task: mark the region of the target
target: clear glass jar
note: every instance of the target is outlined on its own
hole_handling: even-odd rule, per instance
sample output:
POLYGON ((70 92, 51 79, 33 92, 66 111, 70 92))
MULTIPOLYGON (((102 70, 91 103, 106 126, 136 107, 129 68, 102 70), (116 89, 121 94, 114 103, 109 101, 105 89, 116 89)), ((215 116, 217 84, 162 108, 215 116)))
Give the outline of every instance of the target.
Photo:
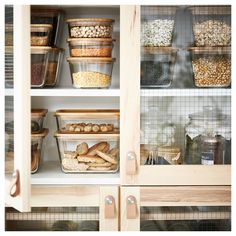
POLYGON ((87 18, 83 19, 68 19, 66 22, 68 23, 69 31, 69 36, 72 38, 112 38, 113 25, 114 21, 113 19, 101 18, 87 18))
POLYGON ((43 129, 43 125, 44 119, 48 111, 47 109, 31 109, 31 133, 33 134, 42 132, 43 129))
MULTIPOLYGON (((205 106, 201 112, 195 113, 189 115, 189 122, 185 128, 185 155, 184 162, 187 164, 202 164, 202 145, 204 145, 204 137, 209 137, 213 139, 212 144, 216 139, 216 146, 219 138, 223 138, 224 142, 227 139, 231 140, 231 138, 227 132, 230 132, 230 128, 226 122, 228 120, 229 116, 222 113, 216 108, 209 106, 205 106)), ((231 159, 231 154, 227 153, 227 163, 229 158, 231 159)), ((224 153, 222 164, 226 164, 225 157, 224 153)), ((225 154, 225 145, 223 145, 223 151, 225 154)))
POLYGON ((31 46, 48 46, 49 44, 50 39, 53 26, 49 24, 31 24, 31 46))

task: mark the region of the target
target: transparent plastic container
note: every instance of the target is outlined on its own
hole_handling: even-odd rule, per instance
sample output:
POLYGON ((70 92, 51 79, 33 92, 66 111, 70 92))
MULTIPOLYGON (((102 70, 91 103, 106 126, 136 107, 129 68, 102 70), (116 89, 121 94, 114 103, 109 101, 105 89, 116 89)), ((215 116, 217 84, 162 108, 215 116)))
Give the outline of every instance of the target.
POLYGON ((141 68, 141 87, 146 88, 151 87, 149 88, 162 87, 168 87, 171 85, 173 78, 174 68, 176 59, 177 51, 176 49, 168 47, 143 47, 142 49, 141 68))
POLYGON ((58 48, 44 47, 31 47, 31 87, 36 88, 38 88, 46 86, 50 86, 52 87, 56 85, 58 81, 61 64, 63 56, 63 49, 58 48))
POLYGON ((36 134, 32 134, 31 137, 31 172, 32 174, 37 172, 39 167, 40 161, 43 153, 42 151, 42 147, 43 139, 47 136, 48 132, 48 129, 43 129, 42 132, 36 134))
POLYGON ((13 88, 13 77, 14 73, 13 58, 14 60, 13 53, 13 46, 6 46, 5 49, 5 87, 8 88, 13 88))
POLYGON ((57 122, 57 127, 60 132, 65 133, 72 133, 70 134, 76 133, 91 134, 89 133, 99 134, 110 133, 110 134, 114 133, 119 134, 119 120, 120 114, 119 110, 104 110, 100 109, 94 110, 96 109, 90 110, 68 110, 56 110, 55 115, 57 122))
POLYGON ((119 163, 119 134, 68 134, 62 133, 58 131, 55 135, 57 142, 59 156, 61 164, 61 168, 63 172, 68 173, 113 173, 118 171, 119 163))
POLYGON ((173 39, 174 35, 175 17, 176 11, 176 6, 142 6, 141 11, 142 15, 141 32, 141 46, 170 47, 172 44, 173 39))
POLYGON ((69 34, 70 38, 112 38, 113 25, 114 21, 113 19, 101 18, 86 18, 82 19, 69 19, 65 21, 68 23, 69 30, 69 34))
POLYGON ((70 56, 73 57, 112 57, 112 53, 113 45, 114 40, 106 38, 101 38, 85 39, 81 39, 71 38, 67 40, 70 50, 70 56))
POLYGON ((48 45, 50 46, 54 46, 59 44, 58 43, 60 39, 61 32, 63 21, 64 15, 64 11, 63 11, 60 9, 54 9, 44 8, 36 6, 31 6, 31 24, 49 24, 53 26, 52 33, 51 31, 51 36, 49 39, 48 45))
POLYGON ((49 24, 31 24, 31 46, 47 46, 49 45, 49 41, 51 36, 51 31, 52 33, 53 26, 49 24))
POLYGON ((31 112, 31 133, 33 134, 42 132, 43 128, 43 125, 44 119, 48 111, 47 109, 32 109, 31 112))
POLYGON ((190 49, 192 60, 192 64, 194 83, 196 87, 229 87, 231 83, 231 47, 195 47, 190 49))
POLYGON ((100 58, 92 57, 94 58, 82 57, 71 57, 66 60, 69 62, 71 75, 72 83, 75 88, 109 88, 111 84, 113 66, 115 59, 111 58, 100 58))
POLYGON ((192 13, 193 23, 194 45, 199 47, 210 46, 231 46, 231 7, 226 5, 218 6, 211 5, 213 6, 197 6, 189 7, 192 13))
POLYGON ((10 24, 5 24, 5 46, 13 46, 13 24, 12 24, 8 23, 10 24))
MULTIPOLYGON (((189 115, 189 122, 185 128, 185 155, 184 162, 187 164, 202 164, 202 139, 205 137, 209 137, 213 140, 215 140, 219 137, 223 138, 224 142, 231 145, 231 132, 228 121, 229 120, 229 116, 223 113, 218 109, 214 107, 204 106, 202 111, 189 115)), ((222 145, 224 146, 224 151, 223 164, 231 164, 231 150, 225 150, 226 145, 222 145)), ((213 163, 216 164, 218 163, 213 163)))

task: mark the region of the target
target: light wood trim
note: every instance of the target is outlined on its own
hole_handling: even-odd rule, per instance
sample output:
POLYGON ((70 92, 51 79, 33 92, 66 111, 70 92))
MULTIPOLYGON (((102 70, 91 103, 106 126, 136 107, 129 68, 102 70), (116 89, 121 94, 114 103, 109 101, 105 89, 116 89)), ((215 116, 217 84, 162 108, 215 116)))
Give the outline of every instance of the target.
MULTIPOLYGON (((121 92, 120 99, 120 131, 121 137, 120 141, 121 159, 121 166, 125 167, 126 163, 127 153, 131 151, 135 152, 137 157, 137 163, 140 162, 140 114, 140 6, 128 5, 120 7, 120 88, 121 92)), ((137 175, 126 175, 125 168, 121 168, 121 180, 123 184, 135 184, 137 181, 137 175)))
POLYGON ((118 231, 119 229, 119 187, 117 186, 104 186, 100 187, 100 207, 99 212, 100 216, 99 223, 99 230, 102 231, 118 231), (111 219, 106 219, 105 216, 105 197, 107 196, 110 195, 114 198, 115 204, 115 217, 111 219))
POLYGON ((31 192, 30 183, 30 177, 31 169, 30 165, 31 153, 31 129, 30 125, 31 121, 31 116, 30 109, 31 111, 30 88, 30 70, 31 66, 30 61, 30 5, 15 5, 14 8, 14 169, 19 170, 20 176, 20 194, 15 197, 10 197, 9 192, 9 181, 6 179, 6 185, 5 198, 6 204, 20 211, 30 211, 30 196, 31 192))
POLYGON ((33 207, 80 207, 95 206, 99 206, 100 202, 99 201, 99 186, 68 186, 64 185, 60 186, 56 186, 34 185, 32 186, 31 205, 33 207))
POLYGON ((145 165, 140 166, 140 171, 139 178, 136 183, 138 185, 231 185, 231 165, 214 165, 210 166, 202 165, 155 165, 151 166, 145 165))
POLYGON ((229 186, 184 186, 178 187, 180 186, 174 186, 176 187, 170 186, 172 187, 140 187, 140 205, 143 206, 231 206, 231 187, 229 186))
POLYGON ((139 231, 140 229, 140 187, 121 187, 120 191, 121 191, 120 197, 121 201, 120 213, 121 215, 121 231, 139 231), (137 206, 137 217, 134 219, 127 219, 127 209, 126 205, 127 201, 127 197, 131 195, 134 196, 136 198, 137 206))

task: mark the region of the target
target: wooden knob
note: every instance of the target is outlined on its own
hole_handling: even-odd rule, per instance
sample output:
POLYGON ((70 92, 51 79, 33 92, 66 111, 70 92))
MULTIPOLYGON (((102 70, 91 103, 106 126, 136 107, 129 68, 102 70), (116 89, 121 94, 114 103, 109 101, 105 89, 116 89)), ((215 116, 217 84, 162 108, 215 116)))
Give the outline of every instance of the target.
POLYGON ((109 195, 105 197, 105 219, 111 219, 115 218, 116 214, 115 203, 114 197, 110 195, 109 195))
POLYGON ((126 204, 127 210, 126 209, 127 215, 127 219, 133 219, 137 218, 138 213, 137 206, 137 202, 135 197, 131 195, 129 196, 128 196, 126 200, 126 204))
POLYGON ((127 153, 126 168, 126 174, 131 175, 135 175, 137 170, 137 163, 136 156, 135 152, 132 151, 127 153))
POLYGON ((20 175, 19 170, 15 170, 13 173, 12 178, 13 176, 13 179, 11 183, 10 194, 11 197, 15 197, 19 195, 20 191, 20 175))

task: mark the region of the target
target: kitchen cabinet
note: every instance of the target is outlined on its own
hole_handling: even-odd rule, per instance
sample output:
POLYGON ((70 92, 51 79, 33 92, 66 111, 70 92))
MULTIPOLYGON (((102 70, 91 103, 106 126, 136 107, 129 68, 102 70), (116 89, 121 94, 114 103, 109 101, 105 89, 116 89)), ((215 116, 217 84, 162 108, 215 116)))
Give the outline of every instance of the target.
POLYGON ((230 231, 231 227, 230 218, 231 220, 231 192, 230 187, 224 186, 158 186, 142 186, 137 187, 121 186, 121 231, 196 231, 225 231, 223 230, 230 231))
MULTIPOLYGON (((48 230, 64 213, 66 222, 75 214, 76 221, 83 220, 87 217, 83 212, 90 213, 88 219, 95 220, 99 226, 99 230, 119 230, 119 220, 121 224, 121 230, 145 230, 145 222, 166 221, 168 217, 173 221, 176 216, 178 221, 185 220, 221 220, 221 218, 209 218, 212 212, 218 216, 223 214, 228 225, 230 217, 231 164, 208 165, 185 163, 185 131, 189 115, 200 112, 204 106, 218 108, 229 117, 231 113, 231 88, 197 88, 194 84, 191 51, 194 46, 191 9, 187 6, 175 6, 168 8, 164 6, 141 6, 137 5, 105 6, 71 6, 63 5, 59 6, 49 6, 65 11, 65 19, 74 18, 88 18, 101 17, 114 19, 113 35, 114 41, 113 56, 116 60, 114 64, 110 89, 73 89, 68 63, 66 59, 69 55, 69 49, 66 41, 68 37, 67 23, 63 23, 61 29, 62 34, 57 46, 65 50, 57 86, 53 88, 30 89, 30 6, 14 6, 14 86, 5 88, 6 110, 9 103, 14 115, 14 167, 6 173, 6 206, 18 210, 6 209, 8 228, 12 229, 11 220, 34 220, 34 213, 42 221, 46 220, 40 215, 45 214, 48 218, 52 213, 57 216, 50 226, 44 225, 48 230), (60 109, 99 109, 120 109, 120 161, 119 169, 117 173, 75 174, 62 173, 54 136, 57 128, 54 112, 60 109), (38 171, 31 175, 30 171, 31 149, 30 110, 42 108, 49 109, 43 125, 50 130, 43 143, 43 157, 38 171), (173 31, 173 39, 165 49, 156 47, 144 47, 143 42, 143 22, 160 15, 161 20, 167 18, 170 22, 175 21, 173 31), (163 130, 157 131, 158 119, 162 120, 161 126, 173 131, 174 148, 182 164, 156 164, 151 159, 158 158, 156 151, 149 148, 158 143, 166 134, 163 130), (154 67, 160 58, 167 61, 164 66, 158 64, 163 71, 171 77, 154 86, 144 83, 145 78, 152 83, 145 75, 149 69, 154 67), (127 206, 129 200, 134 211, 130 213, 127 206), (112 214, 106 211, 106 198, 108 209, 115 209, 112 214), (26 216, 24 212, 32 212, 32 219, 30 214, 26 216), (12 187, 17 193, 10 194, 12 187), (14 178, 11 176, 14 168, 14 178), (112 197, 110 202, 107 196, 112 197), (91 207, 96 209, 90 212, 91 207), (171 217, 173 211, 177 212, 171 217), (81 210, 76 208, 86 208, 81 210)), ((230 45, 226 47, 227 54, 231 53, 230 45)), ((7 135, 6 144, 9 140, 13 135, 7 135)), ((167 222, 162 228, 169 230, 167 222)), ((151 76, 157 76, 154 69, 151 76)), ((185 228, 191 228, 190 224, 185 228)))

